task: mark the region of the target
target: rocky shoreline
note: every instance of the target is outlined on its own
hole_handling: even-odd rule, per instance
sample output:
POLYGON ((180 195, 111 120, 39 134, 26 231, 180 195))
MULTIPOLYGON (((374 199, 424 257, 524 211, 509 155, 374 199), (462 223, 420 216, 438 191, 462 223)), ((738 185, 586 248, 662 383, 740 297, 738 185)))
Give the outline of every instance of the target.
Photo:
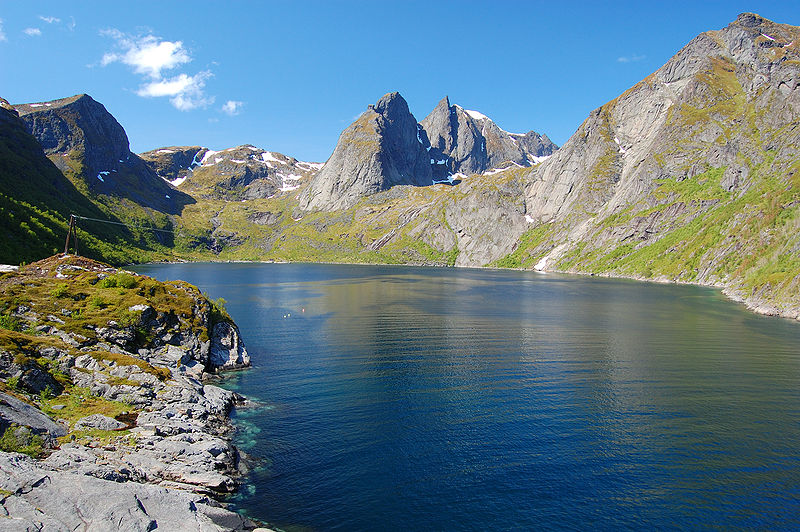
POLYGON ((183 283, 163 283, 85 259, 52 257, 1 277, 3 323, 17 326, 0 329, 0 427, 3 446, 0 456, 0 530, 257 530, 261 525, 225 508, 221 499, 238 488, 240 454, 231 441, 233 429, 229 414, 245 398, 210 383, 217 372, 249 366, 249 357, 235 324, 193 286, 183 283), (93 309, 82 303, 101 296, 109 300, 107 309, 93 309), (110 308, 116 298, 125 303, 142 300, 133 306, 110 308), (32 456, 8 451, 9 445, 32 456))

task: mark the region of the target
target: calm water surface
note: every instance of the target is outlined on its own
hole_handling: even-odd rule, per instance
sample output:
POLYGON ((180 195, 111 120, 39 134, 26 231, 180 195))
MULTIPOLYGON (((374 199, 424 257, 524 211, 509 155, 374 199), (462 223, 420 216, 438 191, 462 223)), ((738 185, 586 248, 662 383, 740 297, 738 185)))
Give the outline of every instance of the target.
POLYGON ((185 279, 215 297, 223 297, 242 332, 255 367, 232 377, 225 385, 255 400, 257 406, 236 412, 237 444, 257 461, 234 503, 248 514, 288 530, 409 530, 689 528, 797 529, 800 525, 800 325, 787 320, 756 316, 710 289, 517 272, 427 268, 290 264, 182 264, 141 266, 137 270, 162 279, 185 279))

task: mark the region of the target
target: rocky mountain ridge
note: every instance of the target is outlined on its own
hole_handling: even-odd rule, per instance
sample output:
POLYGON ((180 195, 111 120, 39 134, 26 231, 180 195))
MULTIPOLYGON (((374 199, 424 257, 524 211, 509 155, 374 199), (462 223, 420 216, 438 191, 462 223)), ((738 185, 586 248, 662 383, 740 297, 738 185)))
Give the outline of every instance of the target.
POLYGON ((466 110, 457 105, 451 105, 448 96, 440 101, 432 112, 420 122, 431 146, 430 157, 440 171, 437 176, 440 181, 456 174, 466 175, 477 174, 501 167, 501 165, 511 163, 521 166, 528 166, 541 162, 559 148, 545 136, 532 131, 523 135, 509 133, 501 129, 488 117, 476 111, 466 110))
POLYGON ((744 13, 724 29, 700 34, 653 74, 592 114, 554 156, 526 175, 526 215, 537 221, 537 242, 523 253, 529 258, 519 265, 576 272, 588 272, 725 286, 763 312, 797 316, 798 260, 798 209, 797 155, 800 109, 800 31, 799 27, 774 23, 754 14, 744 13))
POLYGON ((548 138, 532 131, 524 135, 506 133, 489 118, 475 111, 467 111, 444 98, 422 122, 418 123, 409 110, 406 101, 396 91, 383 96, 342 133, 331 157, 300 197, 301 209, 330 211, 351 207, 361 198, 400 185, 425 186, 438 183, 452 183, 462 177, 507 165, 528 166, 539 162, 558 149, 548 138))
POLYGON ((141 158, 151 165, 158 175, 182 191, 189 193, 193 196, 228 200, 263 199, 296 190, 320 169, 322 164, 299 161, 289 156, 247 145, 216 151, 203 147, 173 147, 161 148, 140 154, 141 158))

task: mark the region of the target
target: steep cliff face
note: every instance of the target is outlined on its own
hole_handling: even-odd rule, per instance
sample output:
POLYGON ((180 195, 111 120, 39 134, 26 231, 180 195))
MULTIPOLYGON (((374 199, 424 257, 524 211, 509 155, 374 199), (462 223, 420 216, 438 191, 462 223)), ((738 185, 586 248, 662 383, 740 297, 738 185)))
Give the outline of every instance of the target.
POLYGON ((445 170, 450 175, 459 173, 467 175, 484 172, 510 162, 522 166, 529 166, 552 154, 558 148, 545 136, 532 131, 524 135, 509 133, 501 129, 488 117, 476 111, 466 110, 457 105, 452 105, 446 96, 440 101, 432 112, 420 123, 426 133, 431 146, 430 154, 435 174, 441 174, 445 170))
POLYGON ((334 152, 300 197, 300 206, 305 209, 335 210, 353 206, 360 198, 400 184, 419 185, 428 185, 432 183, 431 167, 421 131, 406 102, 397 92, 384 95, 341 134, 334 152))
POLYGON ((105 108, 85 93, 73 97, 46 102, 14 105, 17 111, 48 156, 60 170, 78 186, 94 194, 127 199, 143 207, 151 208, 164 213, 177 214, 192 199, 171 187, 137 156, 130 152, 128 138, 123 128, 105 108))
POLYGON ((591 114, 569 141, 554 155, 527 176, 526 214, 537 222, 535 239, 529 239, 526 250, 517 251, 518 265, 550 269, 595 272, 722 285, 750 300, 754 307, 771 298, 775 313, 797 305, 800 268, 797 207, 800 197, 798 152, 800 105, 800 28, 771 22, 753 14, 742 14, 726 28, 701 34, 652 75, 591 114))

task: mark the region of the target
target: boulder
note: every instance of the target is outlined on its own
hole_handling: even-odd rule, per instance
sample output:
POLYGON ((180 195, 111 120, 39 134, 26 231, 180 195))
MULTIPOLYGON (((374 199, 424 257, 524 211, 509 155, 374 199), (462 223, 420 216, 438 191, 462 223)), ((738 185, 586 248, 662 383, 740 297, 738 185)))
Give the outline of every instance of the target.
POLYGON ((0 432, 4 432, 9 426, 13 424, 30 428, 35 434, 46 435, 51 438, 57 438, 67 434, 67 429, 62 425, 56 422, 51 419, 39 409, 20 400, 6 393, 0 392, 0 432))
POLYGON ((107 416, 100 414, 94 414, 81 418, 75 423, 74 428, 79 430, 88 429, 111 430, 118 430, 126 427, 126 424, 107 416))

